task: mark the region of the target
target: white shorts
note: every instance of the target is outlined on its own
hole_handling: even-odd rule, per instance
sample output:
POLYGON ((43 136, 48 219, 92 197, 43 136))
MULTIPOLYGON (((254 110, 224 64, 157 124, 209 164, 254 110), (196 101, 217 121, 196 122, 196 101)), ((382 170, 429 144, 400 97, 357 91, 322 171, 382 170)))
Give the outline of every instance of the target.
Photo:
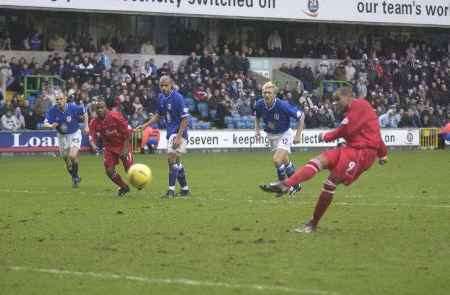
POLYGON ((167 145, 167 153, 171 153, 182 154, 186 153, 187 149, 187 140, 183 138, 182 142, 178 148, 177 149, 173 149, 173 144, 177 135, 178 134, 173 134, 169 137, 167 145))
POLYGON ((77 131, 71 134, 62 134, 58 133, 59 146, 59 150, 61 154, 64 154, 69 152, 72 147, 76 148, 79 150, 81 146, 82 139, 82 135, 81 130, 77 130, 77 131))
POLYGON ((267 135, 269 140, 270 148, 271 146, 272 151, 278 150, 279 149, 287 151, 289 153, 291 153, 291 147, 293 143, 294 135, 294 133, 292 129, 288 129, 288 130, 281 134, 272 134, 268 133, 267 135))

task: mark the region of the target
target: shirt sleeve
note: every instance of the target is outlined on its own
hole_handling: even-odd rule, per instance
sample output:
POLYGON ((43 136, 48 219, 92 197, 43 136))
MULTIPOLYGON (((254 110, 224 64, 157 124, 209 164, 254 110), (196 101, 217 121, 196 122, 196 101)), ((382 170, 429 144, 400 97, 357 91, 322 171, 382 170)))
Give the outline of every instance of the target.
POLYGON ((130 138, 132 133, 133 132, 131 127, 129 126, 128 122, 124 117, 123 115, 117 112, 117 113, 112 116, 117 123, 119 131, 123 136, 125 138, 130 138))
POLYGON ((366 107, 361 105, 357 105, 349 110, 346 116, 342 121, 339 127, 331 131, 327 132, 324 136, 324 140, 327 142, 333 141, 339 138, 348 136, 360 129, 365 122, 366 107))
POLYGON ((53 108, 52 108, 46 113, 45 122, 51 124, 52 124, 56 122, 56 118, 55 113, 53 108))
POLYGON ((84 104, 79 104, 81 105, 77 105, 77 112, 80 117, 83 117, 86 113, 86 108, 84 104))
POLYGON ((78 104, 73 103, 71 106, 71 110, 73 116, 75 116, 79 119, 83 119, 86 112, 86 110, 84 104, 76 105, 78 104))
POLYGON ((297 120, 300 120, 303 116, 303 112, 301 111, 297 108, 286 102, 282 105, 284 106, 284 110, 289 116, 289 117, 293 118, 297 120))
POLYGON ((189 117, 189 109, 185 104, 184 99, 180 94, 177 98, 176 103, 177 112, 180 117, 180 118, 184 118, 189 117))
POLYGON ((388 150, 383 140, 381 140, 380 145, 377 151, 377 155, 379 158, 383 158, 383 157, 387 156, 388 152, 388 150))
POLYGON ((95 119, 93 119, 89 124, 89 140, 95 144, 96 144, 97 140, 97 125, 95 119))

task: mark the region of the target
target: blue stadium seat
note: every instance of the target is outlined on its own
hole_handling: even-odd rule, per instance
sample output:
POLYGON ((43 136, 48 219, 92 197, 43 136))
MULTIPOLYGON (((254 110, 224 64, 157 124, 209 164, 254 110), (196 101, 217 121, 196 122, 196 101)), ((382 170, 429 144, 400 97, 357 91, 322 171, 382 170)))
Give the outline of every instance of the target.
POLYGON ((189 112, 191 112, 191 113, 195 111, 196 107, 196 103, 194 99, 190 97, 185 97, 185 103, 188 108, 189 108, 189 112))
POLYGON ((209 115, 211 120, 213 120, 213 121, 217 119, 217 110, 213 109, 212 109, 210 110, 209 111, 209 115))
POLYGON ((27 99, 30 107, 33 107, 36 99, 36 96, 32 95, 29 95, 27 99))
POLYGON ((233 121, 231 120, 233 120, 232 117, 228 116, 227 115, 224 119, 225 124, 227 125, 232 124, 233 121))
POLYGON ((200 114, 200 117, 204 118, 208 118, 209 114, 208 113, 208 104, 205 102, 200 102, 198 103, 197 104, 197 110, 200 114))

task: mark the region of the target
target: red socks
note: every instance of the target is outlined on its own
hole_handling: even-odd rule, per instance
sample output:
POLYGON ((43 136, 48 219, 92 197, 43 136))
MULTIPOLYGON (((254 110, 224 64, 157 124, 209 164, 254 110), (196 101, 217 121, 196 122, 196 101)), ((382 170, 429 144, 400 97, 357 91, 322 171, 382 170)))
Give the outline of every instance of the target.
POLYGON ((311 160, 305 165, 300 168, 290 177, 286 180, 285 179, 284 184, 291 187, 300 183, 302 183, 312 178, 321 170, 321 166, 319 161, 314 159, 312 160, 311 160))
POLYGON ((114 171, 112 174, 108 174, 109 178, 116 184, 121 188, 127 187, 127 184, 123 181, 121 177, 118 173, 114 171))
POLYGON ((133 156, 131 152, 126 156, 128 157, 120 157, 122 161, 123 165, 124 168, 126 172, 130 169, 129 168, 133 165, 133 156))
POLYGON ((317 225, 327 209, 331 203, 335 192, 336 186, 333 182, 328 179, 327 179, 324 184, 323 188, 318 200, 317 201, 316 205, 311 222, 316 226, 318 226, 317 225))

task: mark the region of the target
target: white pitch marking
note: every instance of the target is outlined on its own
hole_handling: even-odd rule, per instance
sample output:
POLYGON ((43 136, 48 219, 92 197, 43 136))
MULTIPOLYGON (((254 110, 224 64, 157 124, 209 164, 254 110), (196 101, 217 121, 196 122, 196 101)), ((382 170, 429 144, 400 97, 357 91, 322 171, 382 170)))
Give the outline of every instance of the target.
MULTIPOLYGON (((450 204, 419 204, 397 203, 374 203, 356 202, 354 203, 342 202, 337 201, 332 203, 336 206, 345 206, 349 207, 352 206, 365 207, 363 206, 372 207, 416 207, 436 209, 446 209, 450 208, 450 204)), ((49 194, 49 191, 41 190, 26 190, 4 189, 0 189, 0 192, 11 193, 41 194, 49 194)), ((277 204, 281 200, 271 199, 243 199, 241 200, 236 200, 240 202, 245 201, 251 203, 258 203, 277 204)), ((407 195, 409 196, 393 196, 389 198, 402 199, 408 198, 411 199, 417 198, 418 199, 433 198, 433 196, 429 196, 425 197, 421 196, 407 195)), ((195 200, 206 201, 233 201, 233 200, 222 198, 218 198, 196 197, 195 200)), ((90 193, 79 191, 75 194, 88 195, 102 196, 110 194, 108 192, 96 192, 90 193)), ((50 194, 59 195, 73 195, 73 193, 65 191, 61 192, 55 191, 50 194)), ((358 195, 353 196, 347 195, 342 198, 352 198, 361 199, 362 197, 358 195)), ((309 202, 301 201, 300 202, 296 202, 296 204, 310 204, 309 202)), ((335 197, 338 199, 340 197, 335 197)))
POLYGON ((84 272, 56 269, 47 269, 18 266, 9 267, 9 269, 14 271, 33 272, 61 275, 83 277, 88 277, 115 280, 124 280, 141 282, 151 284, 166 284, 173 285, 171 284, 196 286, 211 287, 234 289, 249 289, 268 292, 272 291, 276 291, 288 293, 322 295, 338 295, 338 293, 311 289, 296 289, 287 287, 263 285, 251 284, 233 284, 222 282, 199 281, 182 278, 175 279, 151 278, 140 276, 121 275, 109 273, 84 272))
POLYGON ((357 206, 378 207, 415 207, 436 208, 450 208, 450 205, 443 205, 423 204, 411 204, 391 203, 354 203, 338 202, 333 203, 336 205, 345 206, 357 206))

